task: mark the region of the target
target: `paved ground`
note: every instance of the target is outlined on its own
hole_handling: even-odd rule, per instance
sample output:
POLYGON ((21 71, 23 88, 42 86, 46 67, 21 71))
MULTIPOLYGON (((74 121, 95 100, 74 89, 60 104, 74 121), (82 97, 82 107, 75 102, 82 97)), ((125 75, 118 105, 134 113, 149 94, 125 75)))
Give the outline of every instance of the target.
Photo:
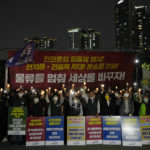
POLYGON ((103 145, 99 145, 93 146, 95 145, 81 146, 65 146, 67 145, 63 146, 48 146, 32 147, 27 147, 23 145, 19 145, 15 144, 16 145, 11 145, 7 142, 5 143, 1 143, 0 146, 0 150, 54 150, 52 149, 57 150, 78 150, 76 149, 81 150, 150 150, 150 144, 149 146, 135 147, 128 147, 118 146, 114 146, 108 145, 110 146, 103 145))

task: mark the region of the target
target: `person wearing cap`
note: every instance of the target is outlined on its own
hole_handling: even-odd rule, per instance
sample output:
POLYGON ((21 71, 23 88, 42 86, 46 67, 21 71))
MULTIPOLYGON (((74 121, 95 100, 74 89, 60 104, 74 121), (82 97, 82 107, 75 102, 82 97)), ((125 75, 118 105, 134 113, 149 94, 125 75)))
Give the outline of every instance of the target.
POLYGON ((150 101, 148 93, 145 93, 142 99, 142 103, 139 111, 139 116, 143 116, 150 115, 150 106, 149 99, 150 101))

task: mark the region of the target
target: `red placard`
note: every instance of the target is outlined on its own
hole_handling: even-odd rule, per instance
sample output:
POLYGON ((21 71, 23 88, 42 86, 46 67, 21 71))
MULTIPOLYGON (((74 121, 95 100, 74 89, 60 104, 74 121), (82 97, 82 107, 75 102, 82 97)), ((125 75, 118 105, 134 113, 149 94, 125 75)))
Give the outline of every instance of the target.
MULTIPOLYGON (((132 81, 133 72, 135 55, 134 53, 124 52, 67 52, 61 51, 57 52, 45 51, 34 51, 34 58, 33 63, 27 64, 26 65, 10 67, 9 69, 10 81, 12 88, 18 88, 21 84, 23 88, 29 88, 32 86, 41 89, 46 88, 50 86, 55 88, 59 88, 62 84, 66 84, 66 87, 71 87, 71 84, 75 83, 75 87, 81 87, 83 84, 83 82, 86 82, 88 87, 92 88, 99 87, 101 83, 109 86, 125 86, 128 81, 129 85, 132 81)), ((9 51, 9 58, 13 56, 16 53, 13 51, 9 51)))
POLYGON ((102 144, 102 117, 100 116, 86 116, 86 143, 89 144, 102 144))
POLYGON ((26 146, 34 146, 45 145, 45 117, 28 117, 27 120, 26 138, 26 146))

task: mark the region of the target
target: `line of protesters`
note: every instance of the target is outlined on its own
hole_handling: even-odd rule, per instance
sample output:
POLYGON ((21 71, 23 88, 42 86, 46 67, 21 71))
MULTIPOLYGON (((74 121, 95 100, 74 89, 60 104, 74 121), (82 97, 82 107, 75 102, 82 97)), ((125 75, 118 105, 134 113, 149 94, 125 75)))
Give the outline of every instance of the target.
MULTIPOLYGON (((96 116, 100 115, 105 116, 139 116, 150 115, 150 92, 148 91, 143 92, 139 89, 134 91, 132 87, 127 87, 121 90, 117 87, 113 89, 102 86, 93 90, 88 90, 85 85, 80 91, 75 91, 72 85, 72 89, 67 92, 66 88, 63 86, 60 90, 48 88, 49 89, 37 91, 32 86, 30 90, 25 90, 20 87, 19 89, 15 90, 14 89, 5 91, 1 90, 0 93, 0 141, 5 142, 8 138, 7 134, 8 120, 8 111, 9 107, 18 107, 20 106, 27 107, 27 113, 28 117, 52 116, 64 116, 64 126, 65 140, 66 142, 67 120, 67 116, 96 116)), ((8 141, 12 144, 16 143, 21 144, 26 141, 24 136, 10 136, 8 141)))

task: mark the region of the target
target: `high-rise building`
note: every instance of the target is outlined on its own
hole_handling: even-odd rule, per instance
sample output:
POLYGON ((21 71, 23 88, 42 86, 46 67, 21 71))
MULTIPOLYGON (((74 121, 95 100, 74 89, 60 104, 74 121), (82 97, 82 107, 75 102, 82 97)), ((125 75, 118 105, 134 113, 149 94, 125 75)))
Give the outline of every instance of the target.
POLYGON ((150 47, 150 32, 149 34, 150 29, 149 24, 150 26, 150 16, 147 12, 147 6, 136 6, 136 4, 134 0, 119 0, 115 6, 115 19, 116 37, 116 48, 120 50, 127 50, 132 51, 136 50, 137 51, 141 51, 148 50, 150 47))
POLYGON ((132 33, 133 31, 132 40, 132 49, 140 51, 142 51, 147 48, 148 44, 147 37, 147 33, 146 20, 147 6, 135 6, 134 9, 134 19, 133 17, 134 23, 132 24, 133 28, 132 33))
POLYGON ((131 41, 132 31, 131 33, 132 29, 132 18, 134 17, 132 17, 134 13, 133 10, 133 2, 135 1, 131 0, 119 0, 115 6, 115 20, 116 36, 116 47, 117 49, 128 50, 131 48, 132 40, 131 41))
POLYGON ((147 41, 147 47, 143 49, 145 50, 143 51, 149 51, 150 53, 150 14, 149 12, 146 16, 146 27, 147 41))
POLYGON ((90 50, 95 49, 99 49, 100 33, 101 32, 95 32, 95 30, 91 28, 87 30, 79 28, 74 28, 72 29, 68 29, 69 37, 69 48, 74 49, 90 50))

